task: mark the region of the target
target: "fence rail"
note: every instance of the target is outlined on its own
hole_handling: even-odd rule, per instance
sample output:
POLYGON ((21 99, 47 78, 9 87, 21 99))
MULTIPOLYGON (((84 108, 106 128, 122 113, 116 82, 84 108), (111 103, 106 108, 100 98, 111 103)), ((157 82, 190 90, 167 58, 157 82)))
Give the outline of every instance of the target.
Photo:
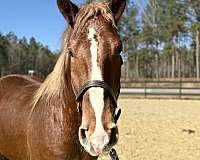
POLYGON ((157 96, 155 97, 168 96, 166 97, 172 96, 175 98, 200 98, 200 81, 190 81, 186 80, 172 81, 164 81, 142 80, 135 80, 133 81, 122 81, 121 84, 122 88, 121 91, 121 95, 130 95, 143 96, 146 98, 150 96, 157 96))

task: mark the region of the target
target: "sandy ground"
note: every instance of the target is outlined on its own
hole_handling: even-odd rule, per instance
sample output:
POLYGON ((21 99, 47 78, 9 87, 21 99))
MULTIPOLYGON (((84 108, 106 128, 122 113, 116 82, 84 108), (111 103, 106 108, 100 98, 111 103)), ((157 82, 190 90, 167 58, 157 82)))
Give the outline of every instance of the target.
MULTIPOLYGON (((122 109, 122 114, 119 122, 120 138, 118 143, 116 147, 120 160, 200 160, 200 101, 184 100, 159 100, 135 99, 120 99, 119 103, 122 109)), ((101 160, 110 160, 109 156, 104 156, 98 159, 101 160)))

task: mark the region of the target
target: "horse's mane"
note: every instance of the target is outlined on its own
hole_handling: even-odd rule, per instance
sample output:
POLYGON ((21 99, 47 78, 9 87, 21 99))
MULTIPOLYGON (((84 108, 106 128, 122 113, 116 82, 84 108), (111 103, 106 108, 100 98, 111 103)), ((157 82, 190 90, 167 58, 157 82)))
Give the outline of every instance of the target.
MULTIPOLYGON (((69 66, 69 60, 70 56, 68 52, 68 49, 66 45, 68 42, 69 37, 68 33, 68 29, 67 28, 63 34, 63 42, 62 51, 59 57, 53 70, 47 77, 36 92, 33 99, 33 105, 35 106, 41 99, 45 98, 45 102, 48 104, 51 100, 52 98, 57 97, 63 100, 64 100, 64 92, 66 92, 67 86, 67 69, 69 66)), ((86 24, 88 20, 97 15, 97 13, 101 14, 102 17, 106 20, 112 23, 112 26, 116 28, 115 22, 111 11, 107 3, 98 2, 94 2, 94 3, 82 5, 80 6, 80 10, 77 16, 76 17, 76 22, 74 26, 73 34, 76 34, 81 33, 82 30, 86 24)))
POLYGON ((46 103, 47 102, 50 102, 51 98, 54 97, 58 97, 61 99, 63 99, 64 94, 64 90, 65 92, 67 88, 67 77, 66 73, 69 59, 68 61, 69 56, 66 52, 62 52, 64 53, 61 53, 53 70, 47 77, 36 92, 34 96, 33 102, 34 106, 38 103, 40 99, 45 98, 46 103))

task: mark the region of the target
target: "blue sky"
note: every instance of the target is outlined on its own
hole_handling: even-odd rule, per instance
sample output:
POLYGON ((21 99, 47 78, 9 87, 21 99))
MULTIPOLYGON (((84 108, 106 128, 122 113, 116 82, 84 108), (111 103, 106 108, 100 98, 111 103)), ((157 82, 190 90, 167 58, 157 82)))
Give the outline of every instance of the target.
MULTIPOLYGON (((56 0, 2 0, 0 7, 0 32, 5 34, 11 31, 15 33, 18 37, 22 38, 23 36, 27 38, 34 37, 40 42, 45 45, 48 45, 50 49, 54 51, 60 49, 60 41, 62 33, 67 25, 66 21, 64 19, 58 10, 56 4, 56 0)), ((136 4, 142 8, 146 4, 146 0, 134 0, 136 4)), ((73 0, 74 3, 79 4, 85 2, 82 0, 73 0)))

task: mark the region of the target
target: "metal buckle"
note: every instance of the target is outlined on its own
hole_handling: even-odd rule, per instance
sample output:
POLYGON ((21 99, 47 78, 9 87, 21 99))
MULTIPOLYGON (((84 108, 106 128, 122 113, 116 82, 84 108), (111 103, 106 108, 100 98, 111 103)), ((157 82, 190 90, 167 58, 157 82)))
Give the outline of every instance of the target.
POLYGON ((81 106, 81 102, 77 102, 77 111, 79 114, 81 106))

